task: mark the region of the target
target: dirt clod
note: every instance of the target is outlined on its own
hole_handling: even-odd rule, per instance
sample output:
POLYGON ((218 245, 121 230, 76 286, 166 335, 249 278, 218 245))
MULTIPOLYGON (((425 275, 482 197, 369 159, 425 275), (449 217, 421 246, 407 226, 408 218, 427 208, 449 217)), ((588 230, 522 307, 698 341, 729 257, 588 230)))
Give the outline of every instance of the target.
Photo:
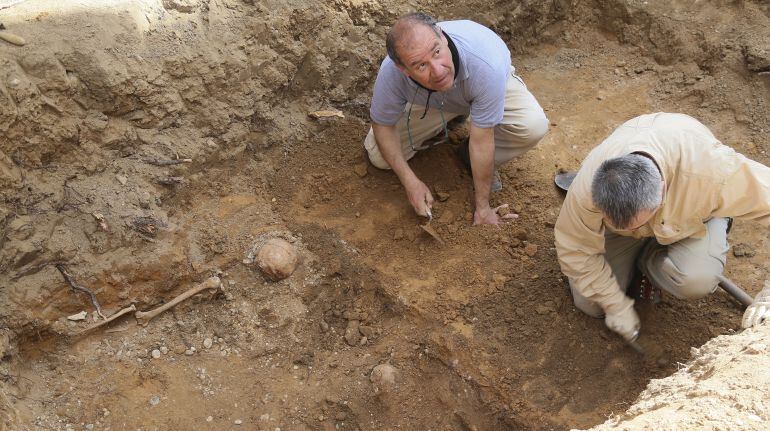
POLYGON ((375 393, 389 393, 395 388, 397 381, 397 372, 396 368, 389 364, 385 363, 386 364, 381 364, 374 367, 370 375, 370 379, 375 393))

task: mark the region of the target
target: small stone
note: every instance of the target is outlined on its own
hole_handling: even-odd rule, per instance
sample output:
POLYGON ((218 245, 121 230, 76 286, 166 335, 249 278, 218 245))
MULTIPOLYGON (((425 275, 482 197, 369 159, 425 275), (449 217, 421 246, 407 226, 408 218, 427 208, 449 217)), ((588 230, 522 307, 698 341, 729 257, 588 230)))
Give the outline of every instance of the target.
POLYGON ((365 336, 360 339, 359 344, 360 346, 364 346, 366 345, 368 341, 367 336, 366 338, 365 336))
POLYGON ((241 425, 243 423, 242 420, 238 419, 237 418, 234 422, 235 425, 241 425))
POLYGON ((209 415, 209 416, 206 417, 206 421, 208 422, 212 422, 213 421, 213 417, 209 415))
POLYGON ((397 241, 403 239, 404 237, 404 230, 401 228, 397 228, 394 232, 394 234, 393 239, 397 241))
POLYGON ((185 350, 184 354, 188 356, 190 356, 194 355, 195 351, 191 348, 186 350, 185 350))
POLYGON ((370 327, 371 326, 360 325, 359 328, 359 332, 364 336, 368 338, 372 338, 374 334, 374 328, 370 327))
POLYGON ((151 356, 155 359, 159 359, 161 356, 161 351, 158 349, 154 349, 153 351, 152 349, 151 356))
POLYGON ((534 257, 537 254, 538 250, 538 246, 535 244, 529 243, 524 247, 524 251, 526 255, 530 257, 534 257))
POLYGON ((346 414, 344 411, 340 411, 335 414, 335 420, 338 421, 344 421, 346 418, 346 414))
POLYGON ((116 177, 116 178, 121 185, 126 185, 127 181, 127 177, 126 176, 121 174, 117 174, 116 177))
POLYGON ((319 323, 319 325, 322 331, 325 332, 329 330, 329 325, 325 320, 321 320, 319 323))
POLYGON ((205 340, 204 338, 203 344, 204 348, 208 349, 212 347, 213 343, 213 340, 210 338, 206 338, 205 340))
POLYGON ((536 307, 536 311, 538 315, 545 315, 549 314, 552 310, 548 307, 544 305, 539 305, 536 307))
POLYGON ((755 250, 750 246, 741 242, 733 247, 733 255, 736 257, 752 257, 756 255, 755 250))
POLYGON ((758 354, 763 352, 767 349, 767 345, 762 343, 753 343, 746 347, 746 352, 750 354, 758 354))
POLYGON ((349 346, 354 346, 358 345, 361 336, 359 330, 359 321, 355 320, 349 320, 346 328, 344 337, 349 346))
POLYGON ((443 192, 437 192, 436 194, 438 198, 439 201, 443 202, 449 199, 450 195, 449 193, 443 192))
POLYGON ((161 346, 160 349, 160 351, 163 355, 168 354, 169 350, 168 347, 164 346, 161 346))
POLYGON ((156 395, 150 398, 149 402, 151 406, 155 406, 159 404, 160 402, 160 397, 156 395))
POLYGON ((387 363, 378 365, 373 369, 370 375, 370 380, 372 383, 375 393, 384 392, 389 392, 396 385, 396 369, 391 365, 387 363))
POLYGON ((83 427, 87 430, 90 431, 94 429, 94 424, 89 423, 90 424, 87 424, 83 427))
POLYGON ((355 164, 354 171, 358 177, 362 178, 365 177, 368 173, 368 164, 365 162, 363 162, 356 165, 355 164))

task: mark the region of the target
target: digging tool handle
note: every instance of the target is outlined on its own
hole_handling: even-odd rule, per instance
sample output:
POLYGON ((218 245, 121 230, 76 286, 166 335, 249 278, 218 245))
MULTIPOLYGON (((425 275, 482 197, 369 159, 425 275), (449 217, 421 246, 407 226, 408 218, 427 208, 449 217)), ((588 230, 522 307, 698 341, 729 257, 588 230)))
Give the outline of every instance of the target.
POLYGON ((730 280, 725 277, 720 275, 718 278, 719 282, 718 285, 733 297, 746 307, 752 304, 753 298, 744 291, 730 280))

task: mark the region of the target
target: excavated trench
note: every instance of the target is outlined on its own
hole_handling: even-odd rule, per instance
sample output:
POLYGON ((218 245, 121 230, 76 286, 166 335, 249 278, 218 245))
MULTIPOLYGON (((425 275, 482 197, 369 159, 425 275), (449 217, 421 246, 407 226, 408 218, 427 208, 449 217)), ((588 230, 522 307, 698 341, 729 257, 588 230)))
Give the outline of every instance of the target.
MULTIPOLYGON (((7 429, 317 429, 321 430, 446 429, 562 429, 590 427, 625 412, 651 379, 669 376, 691 357, 691 348, 738 329, 742 308, 722 291, 694 303, 667 297, 658 306, 639 306, 649 356, 641 358, 596 321, 575 310, 555 258, 552 229, 562 198, 550 182, 555 171, 577 168, 584 155, 618 124, 642 112, 681 111, 701 119, 728 145, 766 165, 770 123, 770 11, 763 2, 505 2, 431 3, 427 11, 442 19, 470 18, 491 27, 510 45, 514 64, 551 119, 551 132, 537 148, 502 170, 506 187, 496 200, 511 205, 522 217, 501 229, 470 227, 472 180, 455 159, 453 147, 466 130, 453 131, 452 142, 415 157, 414 170, 440 196, 434 225, 447 244, 440 247, 421 231, 395 176, 366 165, 360 145, 368 127, 368 103, 390 23, 413 6, 390 0, 336 0, 332 2, 201 0, 86 1, 71 5, 31 0, 16 4, 0 1, 0 24, 26 40, 25 46, 0 44, 0 219, 2 415, 7 429), (95 331, 77 334, 96 319, 89 297, 66 284, 57 264, 95 295, 106 315, 133 304, 141 311, 156 307, 214 274, 223 278, 224 293, 198 296, 139 327, 130 315, 95 331), (273 283, 259 275, 248 254, 271 237, 285 238, 297 248, 302 262, 287 280, 273 283), (384 362, 398 370, 394 386, 376 391, 370 380, 371 369, 384 362), (345 117, 310 118, 309 111, 340 110, 345 117), (87 310, 83 322, 67 318, 87 310)), ((727 274, 752 295, 768 277, 769 238, 759 225, 736 223, 727 274)))

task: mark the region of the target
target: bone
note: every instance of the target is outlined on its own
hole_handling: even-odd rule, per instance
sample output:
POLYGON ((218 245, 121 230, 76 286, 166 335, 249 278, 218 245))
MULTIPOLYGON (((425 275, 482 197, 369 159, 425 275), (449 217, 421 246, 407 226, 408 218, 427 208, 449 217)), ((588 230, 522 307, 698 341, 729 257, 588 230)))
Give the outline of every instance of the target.
POLYGON ((172 308, 187 299, 205 290, 210 289, 221 290, 222 286, 220 278, 216 276, 213 276, 176 297, 167 303, 157 308, 147 312, 138 311, 134 314, 139 325, 145 326, 155 317, 164 312, 172 308))
POLYGON ((89 332, 95 329, 105 325, 117 319, 122 316, 131 312, 136 311, 136 307, 132 304, 131 306, 124 308, 113 314, 104 320, 100 321, 99 322, 84 329, 77 334, 81 334, 89 332))
POLYGON ((20 46, 24 46, 27 42, 23 38, 17 35, 8 32, 0 31, 0 39, 4 40, 14 45, 20 46))

